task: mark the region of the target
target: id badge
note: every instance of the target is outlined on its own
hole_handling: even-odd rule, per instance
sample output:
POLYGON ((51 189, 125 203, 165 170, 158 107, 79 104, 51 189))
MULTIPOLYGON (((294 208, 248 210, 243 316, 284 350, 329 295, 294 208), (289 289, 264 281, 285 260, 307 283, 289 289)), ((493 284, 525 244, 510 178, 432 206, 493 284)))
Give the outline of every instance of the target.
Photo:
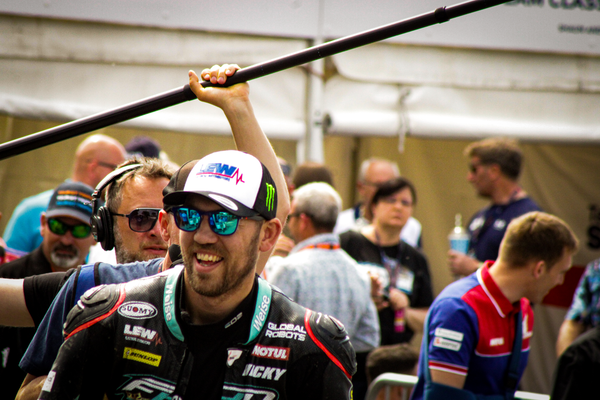
POLYGON ((400 265, 398 271, 396 282, 396 287, 407 295, 411 295, 413 291, 414 278, 414 274, 411 270, 404 266, 400 265))

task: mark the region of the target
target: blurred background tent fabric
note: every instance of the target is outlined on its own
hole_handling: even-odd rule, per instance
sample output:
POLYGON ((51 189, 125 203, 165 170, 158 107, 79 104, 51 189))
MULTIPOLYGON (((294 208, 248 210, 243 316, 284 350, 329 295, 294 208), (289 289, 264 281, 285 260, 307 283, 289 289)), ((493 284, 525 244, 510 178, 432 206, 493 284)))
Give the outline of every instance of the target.
MULTIPOLYGON (((600 10, 591 3, 520 0, 480 12, 252 81, 251 96, 258 119, 278 154, 294 167, 308 160, 326 164, 333 173, 334 184, 348 208, 354 203, 356 174, 361 161, 374 155, 398 161, 402 174, 414 182, 420 199, 414 213, 423 226, 423 248, 431 264, 435 294, 453 280, 446 266, 447 237, 459 212, 465 221, 487 202, 478 198, 466 180, 467 160, 461 153, 470 140, 499 135, 519 138, 526 158, 521 184, 545 211, 558 215, 570 224, 583 244, 574 261, 579 267, 600 256, 600 88, 600 10)), ((373 4, 352 0, 240 0, 223 12, 195 0, 138 2, 133 0, 107 0, 97 3, 7 0, 0 2, 0 143, 185 85, 188 70, 229 62, 250 66, 327 41, 454 4, 440 0, 378 0, 373 4)), ((218 108, 192 101, 100 130, 126 144, 140 135, 154 139, 171 160, 178 164, 233 146, 227 122, 218 108)), ((81 136, 0 161, 0 233, 21 198, 55 187, 69 175, 73 154, 81 136)), ((574 268, 566 282, 536 308, 536 325, 529 366, 523 382, 523 390, 549 394, 554 355, 556 335, 581 268, 574 268)))

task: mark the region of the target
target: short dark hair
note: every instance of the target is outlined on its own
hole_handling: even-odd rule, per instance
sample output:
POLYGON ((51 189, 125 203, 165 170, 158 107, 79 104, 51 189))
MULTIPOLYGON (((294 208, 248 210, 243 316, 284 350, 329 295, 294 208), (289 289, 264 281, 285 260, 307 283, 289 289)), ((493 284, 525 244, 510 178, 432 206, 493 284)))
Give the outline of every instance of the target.
POLYGON ((327 166, 323 164, 315 162, 306 162, 299 165, 294 172, 293 181, 294 187, 298 188, 308 183, 317 182, 324 182, 334 187, 333 180, 333 174, 327 166))
POLYGON ((578 240, 569 226, 558 217, 542 212, 530 212, 512 220, 507 229, 500 247, 500 256, 508 263, 516 267, 521 267, 534 260, 543 260, 549 269, 557 263, 567 250, 574 254, 577 250, 579 245, 578 240))
POLYGON ((405 188, 409 188, 412 198, 413 204, 416 204, 417 201, 416 190, 414 186, 411 181, 404 177, 397 177, 383 183, 379 185, 377 190, 374 195, 371 201, 371 208, 375 205, 383 198, 391 195, 405 188))
POLYGON ((523 157, 522 152, 518 145, 517 141, 513 139, 503 138, 490 138, 472 143, 465 148, 464 154, 469 157, 478 157, 482 164, 488 165, 493 164, 498 164, 503 174, 512 180, 517 180, 520 175, 523 157))
POLYGON ((402 343, 398 344, 380 346, 369 353, 366 360, 366 372, 368 384, 374 379, 384 373, 395 373, 411 375, 418 361, 418 352, 409 343, 402 343))
POLYGON ((118 168, 133 164, 141 164, 141 167, 128 171, 108 186, 106 193, 106 207, 113 213, 118 212, 122 199, 122 194, 125 183, 139 176, 145 177, 151 179, 165 178, 169 180, 176 170, 168 163, 158 158, 140 157, 134 157, 120 164, 118 168))

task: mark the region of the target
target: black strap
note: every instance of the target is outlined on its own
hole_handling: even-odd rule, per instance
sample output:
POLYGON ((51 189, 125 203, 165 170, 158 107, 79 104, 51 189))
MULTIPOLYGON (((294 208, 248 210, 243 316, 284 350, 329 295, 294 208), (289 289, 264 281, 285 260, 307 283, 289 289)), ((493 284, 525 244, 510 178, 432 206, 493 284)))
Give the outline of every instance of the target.
POLYGON ((397 246, 398 249, 396 258, 391 257, 387 255, 380 244, 381 241, 376 229, 374 230, 377 242, 376 245, 380 253, 381 263, 388 272, 389 276, 389 287, 396 287, 396 282, 399 270, 402 266, 402 255, 403 251, 402 240, 400 240, 397 246))
POLYGON ((361 202, 354 207, 354 218, 355 222, 357 220, 361 217, 361 202))
POLYGON ((515 317, 515 336, 513 350, 509 362, 509 366, 506 379, 506 399, 513 399, 515 390, 516 390, 519 379, 519 373, 518 373, 522 348, 522 335, 523 337, 522 329, 523 321, 521 308, 515 317))

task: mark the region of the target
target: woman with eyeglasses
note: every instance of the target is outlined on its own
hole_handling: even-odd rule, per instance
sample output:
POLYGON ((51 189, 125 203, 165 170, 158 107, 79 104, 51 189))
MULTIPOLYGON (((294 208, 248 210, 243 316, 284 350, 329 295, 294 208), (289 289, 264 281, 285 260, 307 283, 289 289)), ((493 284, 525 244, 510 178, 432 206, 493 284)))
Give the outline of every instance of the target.
POLYGON ((359 231, 348 231, 340 235, 341 247, 370 273, 373 285, 372 296, 379 312, 381 336, 381 345, 410 342, 415 332, 421 332, 427 311, 433 299, 428 262, 421 252, 400 239, 400 232, 412 214, 416 199, 416 192, 412 183, 404 177, 398 177, 386 182, 379 186, 366 212, 371 213, 372 223, 364 227, 359 231))

